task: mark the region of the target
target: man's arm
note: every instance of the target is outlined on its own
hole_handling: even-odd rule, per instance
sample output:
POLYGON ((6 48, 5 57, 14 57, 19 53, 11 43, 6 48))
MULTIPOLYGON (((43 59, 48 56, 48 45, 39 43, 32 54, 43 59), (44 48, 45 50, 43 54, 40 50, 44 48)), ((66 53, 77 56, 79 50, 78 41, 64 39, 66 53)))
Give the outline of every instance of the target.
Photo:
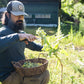
POLYGON ((24 34, 19 34, 19 38, 20 36, 22 41, 25 41, 26 45, 26 48, 28 48, 35 51, 42 51, 40 50, 44 47, 33 42, 36 38, 37 39, 34 35, 30 34, 22 33, 24 34), (23 39, 23 35, 25 38, 26 39, 23 39), (25 35, 27 36, 24 36, 25 35))
POLYGON ((16 43, 18 40, 19 42, 19 37, 17 33, 13 33, 15 34, 12 34, 4 36, 0 35, 0 52, 2 52, 8 48, 9 47, 16 43))
POLYGON ((36 38, 36 37, 30 34, 21 34, 13 33, 15 34, 5 35, 7 36, 1 35, 0 36, 0 52, 2 52, 14 44, 18 42, 16 41, 24 41, 22 40, 26 39, 30 41, 32 42, 27 43, 28 44, 28 48, 32 49, 33 50, 41 51, 42 46, 41 48, 41 46, 37 45, 31 41, 34 41, 36 38), (32 46, 34 47, 31 47, 32 46), (36 48, 36 49, 35 50, 35 48, 36 48))
POLYGON ((41 51, 43 47, 43 46, 37 44, 33 42, 29 42, 28 40, 28 45, 27 43, 26 48, 28 48, 35 51, 41 51))

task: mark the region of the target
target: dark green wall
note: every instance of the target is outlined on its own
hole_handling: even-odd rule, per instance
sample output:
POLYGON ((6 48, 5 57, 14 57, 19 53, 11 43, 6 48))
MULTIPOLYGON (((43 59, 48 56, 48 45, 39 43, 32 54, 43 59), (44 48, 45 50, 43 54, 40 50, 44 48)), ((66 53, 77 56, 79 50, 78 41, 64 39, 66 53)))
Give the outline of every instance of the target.
POLYGON ((32 15, 32 18, 24 18, 26 19, 26 23, 29 24, 30 23, 31 24, 35 23, 36 24, 58 24, 58 10, 59 6, 58 2, 31 2, 27 3, 24 3, 26 12, 30 15, 32 15), (52 15, 51 16, 51 18, 35 18, 35 14, 45 14, 43 15, 48 14, 52 15))

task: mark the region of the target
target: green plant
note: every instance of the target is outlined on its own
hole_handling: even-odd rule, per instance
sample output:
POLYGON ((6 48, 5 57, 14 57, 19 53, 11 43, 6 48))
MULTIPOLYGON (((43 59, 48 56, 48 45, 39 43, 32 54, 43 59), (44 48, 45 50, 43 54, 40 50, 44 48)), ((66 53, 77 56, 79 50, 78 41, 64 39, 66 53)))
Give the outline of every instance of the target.
POLYGON ((47 34, 44 32, 45 31, 40 28, 38 28, 38 31, 37 29, 36 34, 39 34, 37 35, 41 37, 43 41, 42 42, 43 46, 44 46, 42 50, 47 51, 45 52, 49 52, 49 56, 50 56, 54 55, 59 61, 61 65, 61 84, 63 83, 63 65, 61 60, 59 56, 58 55, 59 51, 61 53, 66 53, 65 49, 64 48, 65 45, 62 45, 61 41, 62 43, 61 39, 62 41, 62 39, 67 37, 68 36, 63 36, 63 35, 60 28, 61 28, 60 25, 60 17, 59 20, 59 24, 58 29, 56 34, 49 37, 45 35, 47 34))
POLYGON ((22 66, 22 67, 27 68, 32 68, 37 67, 43 65, 40 63, 34 63, 29 61, 29 62, 26 61, 22 66))
POLYGON ((64 13, 68 13, 71 17, 72 15, 76 17, 74 18, 78 18, 84 16, 84 10, 83 12, 84 6, 84 5, 78 1, 70 0, 62 0, 62 9, 66 12, 64 13))

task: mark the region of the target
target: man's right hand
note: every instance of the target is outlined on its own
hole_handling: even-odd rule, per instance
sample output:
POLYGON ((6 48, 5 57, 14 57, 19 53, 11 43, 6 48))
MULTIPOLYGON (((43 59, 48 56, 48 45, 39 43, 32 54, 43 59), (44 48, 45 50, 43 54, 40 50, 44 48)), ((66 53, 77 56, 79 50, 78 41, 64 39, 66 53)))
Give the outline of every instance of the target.
MULTIPOLYGON (((18 33, 19 39, 21 41, 25 40, 26 39, 31 42, 37 39, 34 35, 30 34, 23 33, 25 34, 18 33)), ((29 42, 25 41, 26 44, 29 44, 27 43, 29 42)))

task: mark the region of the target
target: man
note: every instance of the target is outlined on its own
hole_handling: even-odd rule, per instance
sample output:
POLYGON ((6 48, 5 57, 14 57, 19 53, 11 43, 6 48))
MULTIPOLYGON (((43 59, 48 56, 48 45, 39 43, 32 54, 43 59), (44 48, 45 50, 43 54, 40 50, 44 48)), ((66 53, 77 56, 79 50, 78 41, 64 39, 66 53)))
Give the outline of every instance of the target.
POLYGON ((24 49, 27 48, 31 49, 32 50, 41 51, 42 47, 43 46, 38 45, 33 42, 36 38, 34 35, 25 33, 26 32, 22 32, 23 29, 24 31, 24 15, 28 15, 24 12, 24 5, 19 1, 12 1, 7 4, 7 10, 3 15, 2 20, 2 24, 5 25, 1 28, 0 29, 0 80, 2 83, 3 84, 47 84, 49 80, 49 72, 47 70, 41 74, 40 75, 36 75, 31 77, 22 77, 16 72, 15 71, 13 65, 12 66, 11 61, 17 61, 25 59, 24 53, 24 49))

